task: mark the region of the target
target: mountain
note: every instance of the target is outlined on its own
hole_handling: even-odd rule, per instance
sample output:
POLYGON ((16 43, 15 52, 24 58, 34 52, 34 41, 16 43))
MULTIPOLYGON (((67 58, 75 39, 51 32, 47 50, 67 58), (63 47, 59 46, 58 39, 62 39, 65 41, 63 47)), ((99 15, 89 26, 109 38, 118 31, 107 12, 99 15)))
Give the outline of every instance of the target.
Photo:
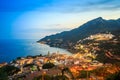
POLYGON ((107 33, 109 32, 113 34, 117 34, 120 33, 120 18, 116 20, 111 20, 113 19, 109 20, 106 20, 101 17, 99 17, 97 18, 92 20, 87 22, 88 23, 86 23, 82 25, 77 28, 73 29, 69 31, 65 31, 60 33, 58 33, 54 35, 47 36, 43 38, 36 42, 44 43, 49 45, 53 47, 57 47, 64 48, 72 52, 75 52, 71 49, 73 49, 73 47, 76 43, 78 41, 90 36, 91 35, 93 35, 99 33, 107 33))

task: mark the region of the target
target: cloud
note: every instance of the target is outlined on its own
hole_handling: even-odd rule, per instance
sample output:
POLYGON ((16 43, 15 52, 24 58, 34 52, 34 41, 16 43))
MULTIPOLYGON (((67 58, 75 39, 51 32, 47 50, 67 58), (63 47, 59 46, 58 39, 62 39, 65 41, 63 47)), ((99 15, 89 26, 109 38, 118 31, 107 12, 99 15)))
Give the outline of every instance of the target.
POLYGON ((0 11, 14 11, 12 12, 16 11, 21 12, 19 11, 23 12, 26 11, 37 10, 43 12, 69 12, 67 13, 72 12, 80 12, 94 10, 107 10, 114 9, 118 8, 116 9, 120 8, 120 0, 3 0, 5 1, 0 1, 0 11))
POLYGON ((60 1, 56 0, 52 0, 54 1, 52 3, 45 6, 44 7, 44 8, 39 7, 35 8, 36 11, 45 12, 50 12, 65 13, 80 13, 94 11, 108 11, 112 10, 116 11, 114 10, 119 10, 120 8, 120 3, 119 5, 120 1, 118 0, 58 0, 60 1))
POLYGON ((117 10, 115 9, 120 9, 120 3, 119 5, 120 1, 118 0, 75 0, 73 1, 71 0, 72 1, 68 0, 70 1, 66 0, 65 2, 62 2, 63 0, 61 2, 57 3, 47 9, 50 11, 61 12, 66 13, 70 13, 85 12, 93 11, 102 10, 114 10, 112 9, 117 10))

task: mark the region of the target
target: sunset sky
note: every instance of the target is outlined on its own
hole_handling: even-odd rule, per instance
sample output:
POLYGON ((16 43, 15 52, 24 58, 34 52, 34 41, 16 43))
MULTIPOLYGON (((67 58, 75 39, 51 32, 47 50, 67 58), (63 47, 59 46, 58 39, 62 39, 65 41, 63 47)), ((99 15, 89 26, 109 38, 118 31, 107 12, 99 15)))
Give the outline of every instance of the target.
POLYGON ((120 0, 1 0, 0 3, 0 39, 39 39, 47 35, 53 34, 64 31, 73 29, 74 28, 78 27, 84 23, 90 20, 101 16, 102 17, 105 19, 115 19, 120 18, 120 0))

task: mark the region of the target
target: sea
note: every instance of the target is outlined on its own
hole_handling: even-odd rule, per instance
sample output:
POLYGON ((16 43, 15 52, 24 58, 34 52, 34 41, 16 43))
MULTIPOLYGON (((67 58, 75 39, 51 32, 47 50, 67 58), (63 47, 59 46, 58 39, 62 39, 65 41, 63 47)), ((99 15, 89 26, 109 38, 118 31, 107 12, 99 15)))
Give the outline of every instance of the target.
POLYGON ((56 53, 58 52, 62 54, 68 54, 70 55, 71 53, 64 49, 53 47, 47 46, 49 45, 42 44, 35 42, 38 40, 32 39, 11 39, 9 40, 0 40, 0 63, 7 62, 9 63, 10 62, 13 60, 14 60, 18 57, 23 57, 30 56, 41 55, 39 54, 45 55, 49 52, 48 51, 51 53, 56 53))

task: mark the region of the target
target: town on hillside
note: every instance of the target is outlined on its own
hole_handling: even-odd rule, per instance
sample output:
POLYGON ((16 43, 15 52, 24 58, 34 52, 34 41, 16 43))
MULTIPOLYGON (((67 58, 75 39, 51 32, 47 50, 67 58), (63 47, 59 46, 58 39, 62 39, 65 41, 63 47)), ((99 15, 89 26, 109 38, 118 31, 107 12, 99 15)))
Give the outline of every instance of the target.
MULTIPOLYGON (((61 53, 58 51, 55 53, 51 53, 48 51, 47 55, 42 55, 42 54, 34 56, 19 57, 15 60, 14 60, 9 63, 1 63, 0 66, 0 72, 1 78, 0 80, 1 80, 3 76, 4 80, 109 80, 109 77, 113 77, 113 79, 115 75, 119 77, 120 71, 120 62, 119 64, 120 57, 112 54, 110 51, 108 51, 103 55, 102 54, 102 59, 100 58, 102 60, 99 60, 98 54, 96 54, 97 51, 101 51, 103 49, 97 46, 101 44, 100 42, 102 41, 103 43, 107 41, 111 42, 110 40, 114 37, 115 36, 109 33, 110 34, 100 34, 92 35, 82 40, 78 41, 76 45, 74 47, 78 52, 73 54, 69 54, 61 53), (108 58, 113 61, 116 60, 116 62, 111 63, 110 64, 108 59, 107 60, 106 57, 108 58), (103 62, 101 61, 106 61, 108 60, 108 62, 103 62), (92 39, 92 44, 91 42, 92 39), (104 55, 106 56, 105 58, 104 55)), ((116 43, 118 39, 114 39, 111 41, 115 43, 116 43)))

